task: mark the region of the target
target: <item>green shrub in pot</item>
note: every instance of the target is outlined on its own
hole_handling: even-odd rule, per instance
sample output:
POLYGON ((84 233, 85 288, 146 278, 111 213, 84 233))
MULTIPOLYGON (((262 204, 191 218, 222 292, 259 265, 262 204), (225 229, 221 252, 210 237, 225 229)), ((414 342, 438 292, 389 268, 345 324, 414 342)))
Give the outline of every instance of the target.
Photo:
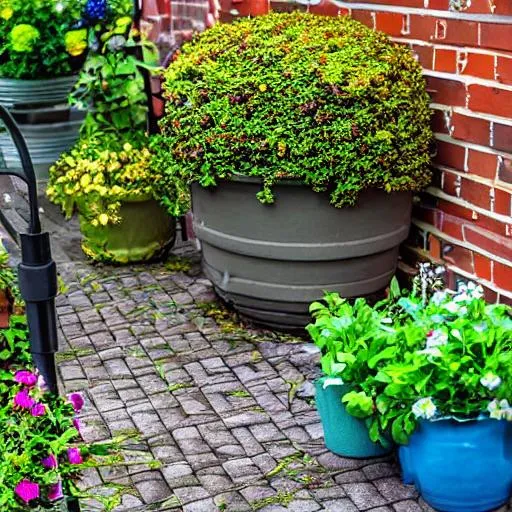
MULTIPOLYGON (((257 197, 264 203, 274 202, 273 185, 284 177, 300 180, 316 191, 328 191, 332 205, 339 207, 354 204, 362 190, 377 187, 387 191, 419 190, 428 184, 431 176, 428 151, 431 140, 429 101, 420 67, 408 49, 393 43, 382 33, 375 32, 349 17, 323 17, 296 12, 291 14, 274 14, 239 21, 233 24, 219 24, 184 45, 176 60, 166 72, 165 95, 168 101, 166 114, 161 124, 162 136, 156 143, 157 153, 156 162, 170 189, 187 192, 190 184, 196 182, 205 187, 213 187, 222 180, 241 175, 260 178, 263 184, 257 197)), ((188 208, 173 195, 166 199, 172 212, 179 213, 188 208)))
POLYGON ((78 209, 83 237, 82 247, 87 256, 97 261, 120 263, 150 259, 166 251, 173 242, 175 222, 158 204, 156 193, 160 176, 151 169, 151 154, 147 147, 149 140, 145 134, 135 132, 130 138, 126 135, 120 140, 114 135, 104 133, 90 138, 83 138, 68 154, 64 154, 50 170, 50 180, 47 192, 49 199, 60 206, 68 218, 78 209))

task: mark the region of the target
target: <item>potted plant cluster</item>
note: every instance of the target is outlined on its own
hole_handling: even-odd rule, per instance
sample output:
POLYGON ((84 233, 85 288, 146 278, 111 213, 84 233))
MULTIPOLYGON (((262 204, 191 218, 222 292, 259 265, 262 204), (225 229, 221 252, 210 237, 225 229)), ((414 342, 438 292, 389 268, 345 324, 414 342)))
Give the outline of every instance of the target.
MULTIPOLYGON (((6 0, 1 3, 0 16, 0 102, 10 109, 26 140, 38 177, 44 181, 48 179, 48 169, 63 151, 67 150, 76 142, 83 119, 83 113, 69 107, 68 96, 77 80, 79 72, 88 54, 89 45, 94 46, 97 39, 123 19, 129 22, 133 6, 131 0, 23 0, 6 0)), ((9 136, 5 134, 0 137, 0 146, 7 166, 19 166, 18 154, 9 136)))
MULTIPOLYGON (((84 398, 78 393, 73 393, 66 397, 58 397, 48 392, 43 379, 34 368, 29 349, 29 339, 26 318, 22 315, 11 315, 8 326, 0 329, 0 400, 2 404, 0 411, 0 486, 0 510, 12 512, 34 510, 67 510, 67 499, 80 494, 75 482, 84 468, 113 463, 120 458, 120 441, 94 444, 86 443, 81 439, 79 414, 84 404, 84 398)), ((0 276, 8 275, 9 295, 19 296, 15 283, 15 273, 2 263, 0 276)), ((4 250, 0 250, 1 257, 6 254, 4 250)))
MULTIPOLYGON (((348 386, 340 391, 340 395, 348 413, 363 420, 372 442, 391 439, 399 445, 399 454, 405 483, 414 483, 427 502, 438 510, 449 512, 484 512, 496 509, 510 498, 512 486, 512 453, 509 448, 512 441, 512 308, 503 304, 487 304, 483 297, 483 290, 474 283, 460 284, 457 292, 444 289, 430 293, 424 279, 411 293, 394 293, 390 299, 367 309, 365 304, 358 301, 352 306, 344 300, 327 296, 328 306, 313 305, 313 314, 318 318, 309 330, 317 344, 324 350, 324 361, 334 361, 332 365, 324 364, 324 370, 348 386), (356 329, 362 324, 359 311, 365 311, 366 318, 372 318, 371 339, 356 329), (355 374, 362 364, 365 371, 355 374), (358 344, 359 351, 353 349, 358 344)), ((436 279, 434 269, 423 266, 421 277, 436 279)), ((323 411, 320 397, 319 408, 323 421, 331 420, 323 411)))
POLYGON ((202 245, 204 270, 220 295, 240 311, 261 323, 282 327, 303 327, 309 322, 308 304, 321 297, 326 289, 348 296, 368 295, 388 285, 397 264, 398 247, 409 231, 412 193, 430 183, 429 150, 431 139, 429 102, 420 67, 406 48, 393 43, 383 34, 371 30, 349 17, 326 17, 297 12, 265 15, 228 24, 219 24, 187 43, 167 70, 164 91, 168 104, 161 126, 162 136, 155 139, 155 162, 164 179, 164 201, 174 214, 184 213, 188 206, 182 199, 192 187, 194 230, 202 245))
POLYGON ((68 153, 64 154, 51 169, 47 194, 50 200, 61 206, 67 217, 78 211, 82 236, 82 248, 87 256, 98 262, 122 264, 153 260, 165 256, 174 242, 176 222, 159 203, 158 185, 162 177, 153 170, 147 128, 148 99, 141 68, 155 69, 154 47, 147 42, 137 43, 130 31, 132 18, 126 17, 119 20, 97 40, 97 51, 91 52, 72 95, 72 102, 87 112, 79 141, 68 153), (145 57, 144 62, 136 58, 134 52, 138 45, 142 45, 145 57))

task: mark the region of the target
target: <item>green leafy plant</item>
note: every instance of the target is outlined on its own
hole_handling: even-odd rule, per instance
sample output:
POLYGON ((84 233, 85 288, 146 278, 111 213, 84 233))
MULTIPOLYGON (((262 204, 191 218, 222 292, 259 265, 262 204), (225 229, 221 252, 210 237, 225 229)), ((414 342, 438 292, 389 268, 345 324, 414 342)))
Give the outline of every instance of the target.
MULTIPOLYGON (((148 100, 144 87, 144 79, 140 69, 144 67, 153 70, 158 69, 153 65, 144 63, 135 57, 133 53, 138 44, 131 37, 126 40, 120 35, 109 38, 102 51, 90 55, 86 63, 71 97, 71 102, 79 108, 88 112, 81 134, 88 137, 102 133, 126 134, 135 131, 145 131, 148 108, 148 100)), ((119 30, 128 29, 121 23, 131 22, 131 18, 121 18, 119 30)), ((143 45, 152 50, 153 48, 148 42, 143 45)))
MULTIPOLYGON (((323 369, 351 386, 351 390, 342 397, 350 414, 367 420, 371 439, 375 441, 391 436, 396 443, 406 444, 420 421, 454 417, 461 420, 473 419, 483 415, 498 419, 512 420, 512 406, 509 402, 512 392, 512 309, 507 305, 487 304, 483 298, 483 290, 473 283, 459 285, 458 291, 438 290, 433 293, 425 293, 425 286, 418 286, 410 293, 396 292, 392 298, 371 308, 359 298, 352 307, 336 296, 328 295, 326 300, 331 306, 311 305, 316 321, 308 330, 323 352, 323 369)), ((423 277, 433 276, 429 269, 423 277)))
POLYGON ((50 170, 47 194, 51 201, 61 206, 65 214, 69 219, 77 206, 82 216, 94 227, 120 222, 119 211, 122 201, 139 197, 152 196, 161 176, 151 171, 151 154, 147 148, 148 138, 142 133, 135 132, 131 138, 120 141, 112 135, 106 135, 81 139, 69 153, 63 155, 50 170))
POLYGON ((8 78, 31 79, 71 75, 77 71, 85 58, 87 46, 87 29, 79 26, 86 0, 71 1, 67 0, 1 0, 0 5, 0 76, 8 78))
POLYGON ((165 95, 168 101, 166 114, 161 123, 162 136, 154 141, 156 164, 173 194, 164 200, 173 214, 180 214, 189 206, 186 201, 189 185, 196 182, 205 187, 215 186, 221 181, 242 175, 258 178, 263 186, 257 197, 264 203, 273 203, 272 185, 286 177, 299 180, 318 192, 327 191, 334 206, 354 205, 361 191, 368 188, 380 188, 389 192, 421 189, 430 182, 429 151, 431 140, 429 101, 420 67, 408 49, 393 43, 382 33, 375 32, 349 17, 327 17, 295 12, 290 14, 277 13, 238 21, 233 24, 219 24, 187 43, 166 72, 165 95))

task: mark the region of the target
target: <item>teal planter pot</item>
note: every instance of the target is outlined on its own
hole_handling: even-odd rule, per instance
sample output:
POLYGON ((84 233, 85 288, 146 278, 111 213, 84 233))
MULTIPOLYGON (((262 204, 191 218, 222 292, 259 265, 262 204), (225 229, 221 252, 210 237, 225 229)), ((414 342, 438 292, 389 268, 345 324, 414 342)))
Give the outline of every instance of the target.
POLYGON ((415 485, 427 503, 437 510, 444 512, 487 512, 497 509, 508 501, 512 493, 512 423, 484 418, 482 419, 463 422, 452 419, 445 419, 431 422, 423 421, 411 437, 408 445, 400 447, 399 452, 404 482, 415 485))
POLYGON ((391 453, 393 447, 384 448, 380 444, 374 443, 370 440, 368 430, 364 421, 350 415, 341 401, 342 396, 351 389, 345 385, 330 385, 325 388, 323 387, 324 377, 315 382, 316 394, 316 402, 324 432, 325 445, 329 450, 338 455, 354 458, 369 458, 383 456, 391 453))

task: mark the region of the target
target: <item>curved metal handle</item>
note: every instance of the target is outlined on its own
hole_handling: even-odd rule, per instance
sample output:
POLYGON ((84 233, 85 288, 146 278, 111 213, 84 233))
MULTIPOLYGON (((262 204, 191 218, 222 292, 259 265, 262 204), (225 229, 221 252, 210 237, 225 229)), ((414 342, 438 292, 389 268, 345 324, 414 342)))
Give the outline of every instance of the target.
POLYGON ((22 169, 0 169, 0 174, 4 174, 16 176, 23 180, 27 184, 29 197, 30 215, 30 220, 28 232, 32 234, 37 234, 41 232, 41 226, 39 217, 39 213, 37 193, 37 183, 34 169, 30 155, 24 138, 20 130, 9 111, 2 105, 0 105, 0 118, 10 135, 20 156, 22 169))

